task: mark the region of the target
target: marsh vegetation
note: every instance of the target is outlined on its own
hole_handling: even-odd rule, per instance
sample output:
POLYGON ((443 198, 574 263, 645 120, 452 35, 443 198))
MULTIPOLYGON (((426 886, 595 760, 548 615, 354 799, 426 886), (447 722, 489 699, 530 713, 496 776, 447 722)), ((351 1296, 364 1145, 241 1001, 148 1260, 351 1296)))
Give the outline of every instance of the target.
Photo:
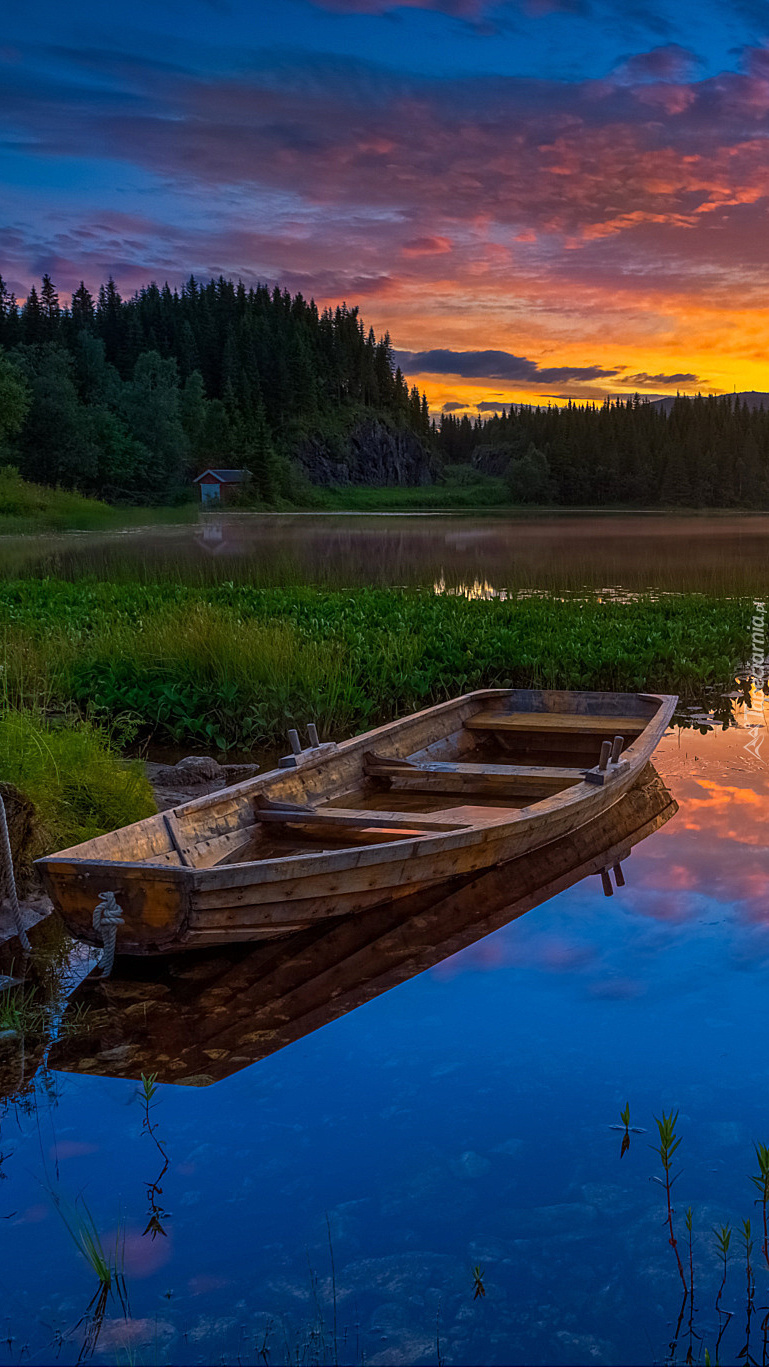
MULTIPOLYGON (((750 615, 745 603, 694 598, 637 598, 629 603, 543 599, 471 601, 463 597, 404 591, 359 590, 356 594, 296 588, 265 590, 230 583, 198 589, 186 585, 38 581, 30 579, 0 585, 0 643, 5 709, 37 708, 39 714, 84 717, 104 727, 127 727, 138 736, 181 745, 245 750, 282 744, 288 727, 316 721, 324 739, 338 739, 472 689, 501 686, 679 692, 685 700, 698 701, 706 688, 730 688, 737 664, 747 656, 750 615)), ((96 767, 103 752, 97 730, 72 733, 65 725, 47 734, 51 756, 78 735, 96 767)), ((25 723, 7 710, 7 765, 25 734, 25 723)))

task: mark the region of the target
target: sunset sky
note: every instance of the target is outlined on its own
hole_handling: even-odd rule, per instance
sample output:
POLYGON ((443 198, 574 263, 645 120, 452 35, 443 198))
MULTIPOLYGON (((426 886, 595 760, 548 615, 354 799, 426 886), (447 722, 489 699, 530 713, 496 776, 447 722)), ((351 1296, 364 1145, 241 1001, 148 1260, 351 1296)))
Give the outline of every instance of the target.
POLYGON ((179 286, 190 273, 278 283, 325 303, 356 302, 379 334, 388 328, 405 373, 427 391, 432 409, 483 411, 509 400, 769 388, 769 3, 765 0, 298 0, 145 0, 111 8, 93 0, 6 0, 0 34, 1 274, 20 296, 47 270, 64 296, 83 278, 93 289, 111 273, 125 294, 153 279, 179 286))

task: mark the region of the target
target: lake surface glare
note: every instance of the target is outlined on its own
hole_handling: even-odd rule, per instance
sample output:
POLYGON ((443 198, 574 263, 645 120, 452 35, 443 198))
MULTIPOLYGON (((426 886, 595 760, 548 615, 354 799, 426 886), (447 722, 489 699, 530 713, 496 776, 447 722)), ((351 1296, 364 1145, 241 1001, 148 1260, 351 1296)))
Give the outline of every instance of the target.
MULTIPOLYGON (((211 1086, 160 1084, 149 1113, 170 1164, 155 1188, 164 1160, 145 1127, 137 1081, 99 1073, 110 1061, 84 1056, 66 1072, 20 1056, 13 1040, 0 1045, 0 1363, 215 1363, 522 1364, 631 1364, 712 1360, 736 1364, 749 1334, 751 1360, 769 1355, 769 1265, 763 1256, 761 1213, 749 1175, 758 1172, 754 1143, 769 1143, 766 1051, 769 973, 769 736, 756 755, 742 707, 731 730, 670 732, 657 751, 654 766, 679 806, 675 816, 635 847, 624 866, 626 885, 608 899, 593 874, 480 941, 211 1086), (89 1309, 99 1284, 61 1217, 74 1207, 90 1212, 104 1250, 119 1249, 129 1309, 110 1293, 97 1339, 89 1309), (693 1214, 694 1308, 691 1316, 668 1239, 654 1116, 678 1111, 673 1221, 688 1274, 687 1206, 693 1214), (740 1221, 751 1218, 756 1295, 749 1315, 740 1221), (732 1226, 725 1290, 715 1306, 723 1271, 713 1226, 732 1226), (632 1129, 624 1156, 620 1112, 628 1102, 632 1129), (153 1204, 161 1211, 162 1234, 151 1227, 153 1204)), ((493 565, 478 563, 483 582, 501 583, 493 565)), ((754 521, 744 536, 766 539, 754 521)), ((637 589, 629 573, 611 581, 637 589)))

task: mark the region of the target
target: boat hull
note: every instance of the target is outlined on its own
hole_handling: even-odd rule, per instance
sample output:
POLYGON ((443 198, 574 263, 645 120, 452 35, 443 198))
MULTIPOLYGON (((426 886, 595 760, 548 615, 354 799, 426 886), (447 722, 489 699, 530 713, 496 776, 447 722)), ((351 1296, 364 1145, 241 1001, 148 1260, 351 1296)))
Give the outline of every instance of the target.
POLYGON ((353 915, 516 859, 581 829, 618 803, 636 781, 669 723, 677 699, 655 695, 579 694, 517 690, 485 690, 430 709, 339 745, 302 753, 293 769, 279 769, 39 862, 56 909, 73 935, 99 945, 92 914, 100 893, 114 892, 124 918, 116 936, 118 953, 161 954, 174 950, 273 939, 323 921, 353 915), (615 762, 598 768, 599 749, 620 727, 625 734, 615 762))
POLYGON ((529 855, 467 879, 455 879, 440 889, 414 894, 361 915, 314 926, 274 946, 219 949, 207 954, 171 960, 159 995, 156 976, 123 959, 115 981, 89 978, 78 991, 76 1001, 88 1006, 81 1030, 61 1033, 48 1059, 52 1068, 138 1079, 152 1072, 161 1082, 205 1085, 227 1078, 466 948, 584 879, 616 866, 677 813, 676 804, 650 765, 632 790, 606 813, 566 838, 549 843, 529 855))

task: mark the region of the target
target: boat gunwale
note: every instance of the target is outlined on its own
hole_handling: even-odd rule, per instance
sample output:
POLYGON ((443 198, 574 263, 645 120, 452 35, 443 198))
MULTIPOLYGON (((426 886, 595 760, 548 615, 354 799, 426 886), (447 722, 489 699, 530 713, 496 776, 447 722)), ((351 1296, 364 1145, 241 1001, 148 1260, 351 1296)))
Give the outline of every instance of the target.
MULTIPOLYGON (((454 830, 397 837, 390 841, 364 846, 344 846, 332 851, 307 853, 200 868, 141 860, 99 859, 76 857, 78 846, 35 861, 45 868, 70 867, 83 874, 106 871, 127 875, 151 872, 153 877, 185 884, 194 892, 246 885, 281 883, 355 868, 385 864, 452 851, 485 842, 489 832, 502 839, 506 831, 520 830, 539 821, 543 816, 561 814, 571 806, 577 808, 592 796, 595 806, 603 789, 622 793, 652 754, 669 725, 679 699, 677 695, 642 693, 629 694, 607 691, 599 696, 634 699, 658 704, 641 731, 622 754, 623 764, 608 773, 609 782, 600 788, 584 779, 560 791, 486 821, 475 821, 454 830)), ((587 690, 507 689, 478 689, 343 741, 316 761, 301 765, 301 770, 322 769, 330 759, 369 745, 373 735, 379 738, 436 713, 458 708, 468 702, 519 693, 583 692, 587 690)), ((175 813, 195 812, 243 797, 265 784, 265 780, 277 781, 292 770, 275 769, 170 809, 175 813)))

